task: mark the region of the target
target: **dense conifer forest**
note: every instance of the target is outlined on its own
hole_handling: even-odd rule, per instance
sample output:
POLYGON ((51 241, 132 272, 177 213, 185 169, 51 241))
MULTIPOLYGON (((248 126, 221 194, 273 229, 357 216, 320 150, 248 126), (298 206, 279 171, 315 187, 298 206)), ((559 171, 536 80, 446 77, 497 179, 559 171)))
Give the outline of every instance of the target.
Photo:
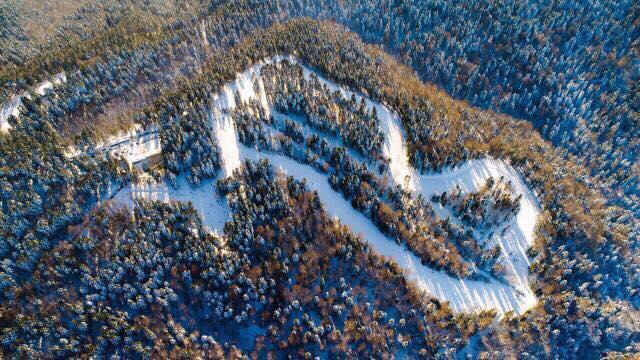
POLYGON ((225 358, 632 359, 640 354, 640 261, 639 154, 640 8, 636 2, 510 2, 406 0, 239 1, 135 0, 33 2, 9 0, 0 7, 0 358, 225 358))

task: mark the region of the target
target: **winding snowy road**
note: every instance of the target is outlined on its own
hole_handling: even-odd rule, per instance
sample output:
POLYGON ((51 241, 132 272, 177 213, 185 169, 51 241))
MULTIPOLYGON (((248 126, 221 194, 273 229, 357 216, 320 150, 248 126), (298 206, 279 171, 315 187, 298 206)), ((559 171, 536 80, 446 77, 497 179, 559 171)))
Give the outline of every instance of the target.
MULTIPOLYGON (((454 311, 465 312, 494 309, 500 314, 510 311, 520 314, 535 305, 537 300, 528 283, 529 260, 525 251, 532 245, 536 219, 540 209, 534 195, 514 168, 500 160, 488 159, 471 161, 459 167, 436 174, 419 175, 409 165, 404 137, 398 116, 382 104, 366 99, 366 106, 375 107, 380 121, 379 126, 385 137, 384 151, 386 156, 391 159, 390 174, 395 182, 415 194, 421 194, 428 200, 432 194, 447 191, 457 184, 466 192, 478 189, 488 177, 504 177, 512 182, 515 192, 522 195, 520 210, 503 233, 494 235, 489 241, 499 245, 503 251, 503 262, 506 266, 506 283, 492 280, 488 282, 458 279, 423 265, 413 253, 382 234, 369 219, 351 207, 350 203, 330 188, 326 175, 286 157, 270 153, 262 153, 239 144, 233 120, 224 110, 235 108, 234 92, 239 91, 241 102, 256 98, 266 110, 270 112, 259 71, 266 63, 278 62, 286 58, 279 56, 253 66, 224 87, 221 92, 212 96, 211 124, 221 151, 223 163, 223 176, 228 176, 247 159, 268 158, 273 165, 284 173, 300 179, 306 178, 309 188, 317 191, 328 212, 361 236, 377 252, 396 262, 418 286, 440 300, 449 302, 454 311), (257 92, 253 85, 255 80, 259 80, 257 92)), ((193 188, 185 182, 176 190, 164 183, 141 186, 134 185, 118 193, 114 199, 128 203, 134 198, 142 197, 163 200, 193 201, 195 207, 201 211, 205 224, 213 231, 220 233, 229 214, 221 199, 216 198, 213 181, 207 181, 197 188, 193 188)), ((351 97, 351 91, 344 89, 325 79, 319 77, 326 85, 351 97)), ((138 161, 145 156, 140 154, 131 154, 133 160, 138 161)), ((305 67, 305 75, 309 76, 313 71, 305 67)), ((297 61, 289 56, 289 61, 297 61)))

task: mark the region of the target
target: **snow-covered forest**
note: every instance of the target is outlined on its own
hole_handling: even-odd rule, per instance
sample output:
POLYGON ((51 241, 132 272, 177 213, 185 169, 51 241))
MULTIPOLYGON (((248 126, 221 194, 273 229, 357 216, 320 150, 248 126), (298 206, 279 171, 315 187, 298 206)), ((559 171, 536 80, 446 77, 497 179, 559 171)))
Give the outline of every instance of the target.
POLYGON ((106 1, 96 5, 90 0, 74 5, 52 0, 44 9, 11 1, 1 5, 0 116, 0 357, 15 358, 506 358, 632 358, 640 353, 640 300, 637 131, 638 32, 639 16, 637 3, 591 4, 557 2, 553 4, 410 1, 166 1, 106 1))

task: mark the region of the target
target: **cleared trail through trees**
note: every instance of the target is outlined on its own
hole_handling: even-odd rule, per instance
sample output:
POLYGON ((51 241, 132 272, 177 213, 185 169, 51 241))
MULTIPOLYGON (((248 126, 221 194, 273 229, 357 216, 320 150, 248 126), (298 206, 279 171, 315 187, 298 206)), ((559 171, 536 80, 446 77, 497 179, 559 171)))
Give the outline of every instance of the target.
MULTIPOLYGON (((494 309, 500 314, 510 311, 520 314, 535 305, 537 300, 528 283, 529 260, 525 252, 533 244, 533 235, 539 207, 534 195, 514 168, 501 160, 487 159, 470 161, 456 168, 432 174, 420 175, 409 165, 404 137, 398 116, 383 105, 365 98, 367 107, 375 107, 378 115, 380 129, 385 135, 384 153, 391 160, 390 174, 394 181, 414 194, 421 194, 428 200, 434 194, 449 190, 458 184, 464 193, 478 190, 490 176, 510 180, 516 194, 522 194, 519 212, 507 225, 503 231, 499 231, 489 240, 502 248, 502 261, 506 269, 506 283, 493 279, 487 282, 477 280, 459 279, 421 264, 419 258, 406 248, 382 234, 370 220, 352 207, 350 203, 330 187, 327 176, 310 166, 302 164, 282 155, 258 151, 239 144, 234 122, 228 111, 237 106, 235 95, 237 91, 240 101, 258 100, 267 112, 271 110, 265 95, 260 70, 264 64, 278 62, 284 59, 295 62, 295 58, 278 56, 253 66, 224 87, 220 92, 212 96, 211 125, 221 151, 223 170, 221 176, 229 176, 247 159, 267 158, 279 171, 299 179, 306 179, 309 189, 317 191, 328 212, 350 227, 354 233, 360 234, 373 250, 396 262, 418 286, 442 301, 448 301, 455 312, 469 312, 494 309), (259 86, 253 87, 256 80, 259 86)), ((133 187, 124 190, 115 198, 124 201, 137 197, 149 197, 160 200, 192 201, 197 209, 201 211, 205 224, 212 230, 222 234, 223 225, 229 215, 222 202, 216 195, 212 185, 214 180, 207 181, 197 188, 193 188, 182 178, 180 189, 173 191, 165 184, 149 185, 144 188, 133 187)), ((337 90, 350 97, 352 93, 323 78, 318 78, 333 90, 337 90)), ((305 76, 310 76, 312 71, 304 66, 305 76)), ((362 95, 355 93, 359 101, 362 95)))

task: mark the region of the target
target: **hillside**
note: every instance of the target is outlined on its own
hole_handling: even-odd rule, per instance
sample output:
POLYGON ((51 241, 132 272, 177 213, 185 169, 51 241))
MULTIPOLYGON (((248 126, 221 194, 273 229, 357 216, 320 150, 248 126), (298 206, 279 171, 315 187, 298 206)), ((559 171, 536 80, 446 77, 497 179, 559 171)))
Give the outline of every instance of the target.
MULTIPOLYGON (((131 12, 115 25, 72 41, 75 45, 57 52, 54 62, 35 55, 14 64, 20 71, 0 71, 6 80, 0 139, 0 255, 0 333, 2 356, 39 358, 98 357, 226 357, 521 358, 597 358, 605 356, 631 356, 639 352, 637 219, 626 195, 612 201, 611 192, 625 193, 635 182, 593 170, 580 151, 573 155, 523 113, 479 102, 455 99, 461 94, 422 72, 431 73, 427 61, 419 67, 409 59, 412 50, 394 43, 397 33, 375 36, 376 21, 355 17, 368 9, 358 2, 270 3, 246 1, 192 5, 186 17, 130 19, 131 12), (379 46, 365 43, 360 36, 401 53, 398 59, 379 46), (294 18, 306 15, 341 22, 294 18)), ((389 17, 394 24, 418 16, 409 8, 389 17)), ((632 144, 622 150, 635 155, 632 144)))

